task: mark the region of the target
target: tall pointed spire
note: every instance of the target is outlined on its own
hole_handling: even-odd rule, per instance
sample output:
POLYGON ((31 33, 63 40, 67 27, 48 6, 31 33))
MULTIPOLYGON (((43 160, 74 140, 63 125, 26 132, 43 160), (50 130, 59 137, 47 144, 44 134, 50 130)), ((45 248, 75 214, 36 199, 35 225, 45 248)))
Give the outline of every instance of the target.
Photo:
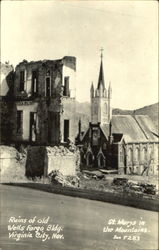
POLYGON ((94 96, 94 86, 92 81, 92 83, 90 91, 90 95, 92 99, 94 96))
POLYGON ((101 85, 102 86, 104 90, 105 88, 104 76, 103 65, 103 60, 102 62, 103 56, 103 48, 101 48, 101 62, 99 76, 98 80, 98 84, 97 89, 99 89, 101 85))

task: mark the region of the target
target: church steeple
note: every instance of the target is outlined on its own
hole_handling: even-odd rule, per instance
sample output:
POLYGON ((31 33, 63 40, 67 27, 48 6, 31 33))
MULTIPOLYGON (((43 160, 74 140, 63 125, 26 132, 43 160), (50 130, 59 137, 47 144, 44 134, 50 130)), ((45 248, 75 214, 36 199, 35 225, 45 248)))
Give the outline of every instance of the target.
POLYGON ((109 84, 108 91, 105 87, 104 75, 103 64, 103 52, 102 54, 103 49, 101 49, 101 61, 99 75, 97 87, 98 88, 94 89, 93 83, 90 90, 91 104, 91 122, 92 124, 96 124, 100 123, 101 125, 108 124, 110 122, 112 114, 111 103, 112 93, 111 84, 109 84))
POLYGON ((101 49, 101 60, 100 69, 98 81, 98 85, 97 88, 98 90, 102 87, 104 91, 105 87, 104 77, 103 64, 103 49, 101 49))

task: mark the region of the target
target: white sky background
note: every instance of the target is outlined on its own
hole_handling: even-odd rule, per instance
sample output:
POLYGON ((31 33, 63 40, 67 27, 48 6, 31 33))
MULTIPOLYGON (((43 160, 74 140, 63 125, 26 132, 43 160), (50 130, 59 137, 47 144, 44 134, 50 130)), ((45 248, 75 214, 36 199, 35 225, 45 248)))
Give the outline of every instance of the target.
POLYGON ((1 1, 1 62, 8 61, 15 66, 24 59, 30 60, 56 59, 68 55, 77 57, 77 100, 82 102, 90 100, 90 86, 92 81, 97 85, 100 61, 100 51, 101 45, 104 49, 104 70, 106 87, 111 80, 113 92, 112 93, 112 106, 127 109, 135 109, 147 105, 152 104, 158 101, 158 1, 64 1, 1 1))

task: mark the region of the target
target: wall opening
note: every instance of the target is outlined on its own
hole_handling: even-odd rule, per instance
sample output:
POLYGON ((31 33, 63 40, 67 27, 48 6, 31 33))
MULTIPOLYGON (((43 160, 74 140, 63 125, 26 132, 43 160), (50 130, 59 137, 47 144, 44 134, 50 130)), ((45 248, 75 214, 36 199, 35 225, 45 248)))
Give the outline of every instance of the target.
POLYGON ((30 141, 34 142, 35 140, 36 142, 36 116, 37 116, 36 112, 30 112, 30 141))
POLYGON ((51 81, 50 77, 46 77, 46 81, 45 79, 46 83, 46 96, 49 97, 51 96, 51 81))
POLYGON ((20 91, 24 91, 24 87, 25 77, 25 71, 23 70, 24 71, 20 71, 20 91))
POLYGON ((69 138, 69 120, 64 120, 64 142, 67 142, 69 138))
POLYGON ((22 133, 23 131, 23 111, 19 110, 21 111, 17 111, 17 133, 22 133))
POLYGON ((69 85, 69 77, 65 77, 64 80, 64 90, 63 95, 66 96, 70 96, 69 85))
POLYGON ((37 71, 32 71, 32 94, 34 94, 38 92, 38 76, 37 71))

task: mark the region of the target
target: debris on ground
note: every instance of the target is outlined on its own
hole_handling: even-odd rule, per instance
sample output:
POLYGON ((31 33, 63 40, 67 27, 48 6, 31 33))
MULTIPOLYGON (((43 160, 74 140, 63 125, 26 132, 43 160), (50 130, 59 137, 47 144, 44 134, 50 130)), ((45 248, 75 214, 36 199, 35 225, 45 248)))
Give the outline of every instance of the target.
POLYGON ((104 174, 97 170, 98 171, 93 171, 83 170, 82 172, 85 178, 93 178, 98 180, 99 179, 103 179, 104 178, 104 174))
POLYGON ((99 171, 103 173, 104 174, 118 174, 118 170, 110 170, 100 169, 99 171))
POLYGON ((114 178, 113 183, 114 185, 123 186, 127 184, 128 180, 127 178, 117 177, 119 178, 114 178))
POLYGON ((143 192, 144 193, 154 195, 156 194, 156 185, 145 183, 140 184, 141 188, 142 186, 143 192))
POLYGON ((128 192, 143 193, 152 195, 156 195, 157 191, 156 185, 147 183, 141 183, 137 181, 131 180, 126 179, 128 178, 122 178, 118 177, 120 178, 114 178, 113 183, 113 185, 117 186, 119 189, 119 187, 123 187, 124 191, 128 192))
POLYGON ((50 182, 53 184, 68 187, 79 187, 79 180, 78 176, 65 176, 58 170, 54 170, 47 176, 50 178, 50 182))

